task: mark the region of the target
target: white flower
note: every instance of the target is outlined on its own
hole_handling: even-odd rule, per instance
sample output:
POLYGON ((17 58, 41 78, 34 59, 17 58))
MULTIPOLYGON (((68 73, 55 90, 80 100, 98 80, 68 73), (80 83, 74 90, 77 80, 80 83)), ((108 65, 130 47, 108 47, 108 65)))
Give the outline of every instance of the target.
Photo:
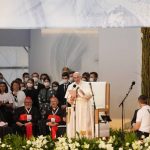
POLYGON ((106 137, 102 137, 102 140, 106 140, 106 137))
POLYGON ((43 145, 45 145, 48 141, 45 139, 43 141, 43 145))
POLYGON ((27 146, 23 146, 21 147, 25 149, 26 147, 27 146))
POLYGON ((2 143, 1 147, 5 147, 7 145, 3 144, 2 143))
POLYGON ((84 143, 83 148, 88 149, 89 149, 89 147, 90 145, 86 143, 84 143))
POLYGON ((126 146, 129 146, 131 144, 127 143, 126 142, 126 146))
POLYGON ((79 143, 75 141, 75 146, 78 147, 81 145, 79 143))
POLYGON ((100 150, 101 148, 104 149, 106 148, 106 145, 104 141, 101 141, 99 145, 100 150))
POLYGON ((113 138, 111 135, 107 143, 113 143, 115 139, 114 135, 113 138))
POLYGON ((31 143, 31 141, 29 140, 27 140, 27 145, 30 145, 31 143))
POLYGON ((120 146, 119 150, 123 150, 122 146, 121 148, 120 146))
POLYGON ((112 144, 107 144, 106 147, 107 150, 113 150, 112 144))
POLYGON ((73 150, 76 148, 75 143, 71 143, 73 144, 69 144, 70 149, 73 150))
POLYGON ((69 137, 68 142, 71 143, 72 143, 72 141, 69 137))
POLYGON ((147 147, 148 147, 148 143, 145 143, 144 146, 147 147))
POLYGON ((58 138, 59 142, 63 143, 66 142, 66 138, 62 137, 60 137, 58 138))

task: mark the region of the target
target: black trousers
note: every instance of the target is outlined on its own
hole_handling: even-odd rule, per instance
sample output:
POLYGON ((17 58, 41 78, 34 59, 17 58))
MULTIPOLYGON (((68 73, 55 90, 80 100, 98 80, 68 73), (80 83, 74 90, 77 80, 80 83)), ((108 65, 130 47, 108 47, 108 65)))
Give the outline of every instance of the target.
POLYGON ((140 131, 136 131, 136 134, 139 139, 143 139, 141 138, 144 134, 144 137, 148 137, 149 135, 149 133, 140 131))

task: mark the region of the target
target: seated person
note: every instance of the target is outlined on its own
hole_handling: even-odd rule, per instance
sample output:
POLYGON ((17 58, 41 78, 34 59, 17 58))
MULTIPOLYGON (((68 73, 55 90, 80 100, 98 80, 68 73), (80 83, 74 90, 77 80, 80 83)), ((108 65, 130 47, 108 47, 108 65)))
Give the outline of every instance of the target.
POLYGON ((1 111, 0 112, 0 138, 2 138, 6 135, 10 133, 11 133, 11 129, 12 128, 8 127, 8 124, 4 118, 4 117, 1 111))
POLYGON ((136 109, 134 113, 133 117, 131 121, 131 126, 133 127, 135 125, 137 116, 137 113, 139 109, 136 109))
POLYGON ((48 129, 51 133, 52 139, 54 139, 59 136, 63 135, 66 132, 63 129, 58 127, 60 125, 65 125, 65 115, 61 108, 58 107, 58 99, 55 97, 51 97, 50 100, 50 108, 47 112, 47 119, 46 124, 48 128, 48 129))
POLYGON ((3 115, 6 120, 6 123, 7 121, 10 127, 13 123, 13 104, 14 98, 12 94, 10 93, 8 93, 8 87, 6 83, 4 82, 0 82, 0 109, 3 114, 3 115))
POLYGON ((24 106, 16 109, 14 117, 15 123, 15 130, 18 134, 25 135, 26 135, 27 138, 29 138, 33 135, 36 136, 37 134, 37 122, 39 118, 39 113, 37 109, 37 108, 32 107, 32 99, 30 97, 26 97, 24 102, 24 106))
POLYGON ((133 127, 133 129, 136 133, 138 138, 140 139, 143 137, 141 136, 148 137, 150 134, 150 107, 147 103, 148 101, 148 97, 144 95, 140 95, 142 96, 139 96, 138 101, 140 108, 137 113, 136 119, 136 123, 135 124, 133 127))

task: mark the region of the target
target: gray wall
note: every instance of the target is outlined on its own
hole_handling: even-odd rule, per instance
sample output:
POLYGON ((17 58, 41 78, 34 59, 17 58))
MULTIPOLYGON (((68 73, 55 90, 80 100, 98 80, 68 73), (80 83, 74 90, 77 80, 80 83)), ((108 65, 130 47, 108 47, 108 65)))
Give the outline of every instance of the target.
POLYGON ((121 117, 121 108, 118 107, 119 103, 121 102, 128 90, 130 85, 131 85, 132 81, 136 81, 136 84, 128 97, 125 102, 125 112, 126 122, 129 122, 132 117, 134 111, 137 106, 137 97, 139 96, 141 89, 141 50, 141 38, 140 29, 132 28, 125 29, 121 28, 114 28, 112 29, 104 29, 100 31, 100 64, 100 70, 99 68, 101 78, 102 80, 106 80, 110 82, 111 84, 111 117, 113 118, 113 122, 112 122, 114 127, 121 125, 121 122, 119 118, 121 117))
POLYGON ((17 30, 13 29, 0 29, 0 46, 30 46, 30 30, 24 29, 17 29, 19 30, 15 29, 17 30))
MULTIPOLYGON (((97 55, 98 57, 96 61, 98 61, 98 67, 97 71, 99 74, 101 81, 107 81, 111 83, 111 100, 110 98, 111 104, 111 116, 112 120, 111 126, 115 128, 121 127, 121 108, 118 107, 119 104, 124 97, 127 92, 132 81, 137 82, 128 98, 126 99, 125 106, 125 118, 126 118, 125 122, 127 123, 131 120, 133 113, 137 106, 137 97, 140 95, 141 81, 141 36, 139 28, 125 28, 127 29, 119 28, 112 28, 108 29, 99 29, 99 38, 97 41, 98 47, 97 55)), ((36 71, 40 73, 44 71, 45 73, 45 66, 47 69, 47 73, 51 74, 50 73, 49 69, 52 65, 57 66, 57 64, 50 64, 50 60, 48 59, 49 51, 50 51, 49 46, 53 38, 50 33, 49 36, 45 37, 42 36, 39 30, 35 30, 31 32, 31 42, 30 65, 30 72, 36 71)), ((86 68, 81 68, 80 70, 81 72, 88 71, 94 71, 86 68)), ((83 59, 90 60, 90 57, 83 59)), ((91 66, 90 62, 88 65, 91 66)), ((93 42, 95 45, 94 41, 93 42)))

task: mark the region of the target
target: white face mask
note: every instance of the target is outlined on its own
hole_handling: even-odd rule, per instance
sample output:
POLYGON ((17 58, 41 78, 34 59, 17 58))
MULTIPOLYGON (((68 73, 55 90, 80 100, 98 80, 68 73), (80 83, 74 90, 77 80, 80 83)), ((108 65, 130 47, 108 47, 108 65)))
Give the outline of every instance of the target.
POLYGON ((33 84, 31 83, 27 83, 27 87, 31 88, 32 86, 33 88, 33 84))
POLYGON ((44 82, 42 78, 41 80, 41 84, 44 84, 44 82))
POLYGON ((29 78, 27 76, 25 79, 24 77, 24 82, 27 82, 29 78))
POLYGON ((71 82, 73 82, 73 77, 70 77, 69 80, 71 82))
POLYGON ((50 82, 44 82, 44 86, 47 87, 51 86, 50 85, 50 82))
POLYGON ((63 79, 63 83, 65 84, 69 81, 67 79, 63 79))
POLYGON ((21 87, 21 91, 25 90, 25 87, 21 87))
POLYGON ((54 89, 53 90, 57 91, 58 87, 56 86, 52 88, 54 89))
POLYGON ((94 82, 94 78, 90 78, 90 82, 94 82))
POLYGON ((82 78, 82 81, 86 81, 86 79, 82 78))
POLYGON ((33 77, 34 82, 38 82, 39 79, 37 77, 33 77))

